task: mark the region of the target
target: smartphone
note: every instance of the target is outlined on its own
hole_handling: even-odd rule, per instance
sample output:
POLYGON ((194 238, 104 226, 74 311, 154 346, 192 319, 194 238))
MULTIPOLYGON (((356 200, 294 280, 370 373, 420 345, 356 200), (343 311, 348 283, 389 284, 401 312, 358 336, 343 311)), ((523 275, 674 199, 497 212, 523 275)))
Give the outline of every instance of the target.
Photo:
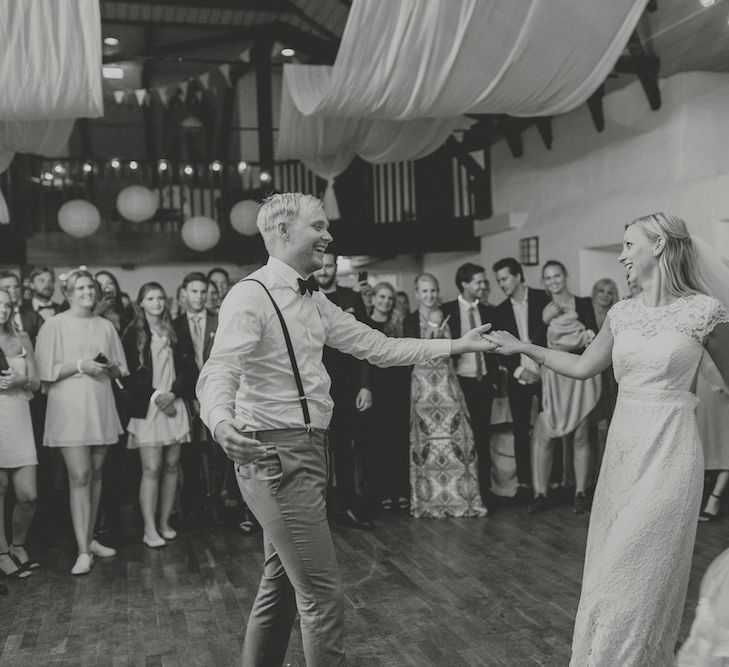
POLYGON ((95 363, 96 362, 102 364, 108 364, 109 362, 108 358, 101 352, 94 358, 95 363))
POLYGON ((368 279, 368 272, 366 271, 359 271, 358 274, 358 282, 366 282, 368 279))

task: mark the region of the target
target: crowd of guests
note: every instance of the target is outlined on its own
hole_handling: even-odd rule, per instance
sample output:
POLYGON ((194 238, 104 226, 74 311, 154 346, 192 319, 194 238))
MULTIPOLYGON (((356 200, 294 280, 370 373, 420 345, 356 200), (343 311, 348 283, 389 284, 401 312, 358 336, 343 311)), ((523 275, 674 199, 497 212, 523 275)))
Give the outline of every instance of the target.
MULTIPOLYGON (((238 492, 233 467, 201 422, 194 384, 214 342, 219 304, 229 289, 230 277, 223 268, 186 274, 173 299, 157 281, 144 283, 132 303, 111 271, 89 272, 84 266, 60 276, 63 302, 54 302, 55 276, 52 268, 38 267, 23 281, 13 272, 0 270, 0 509, 7 520, 0 522, 0 576, 25 578, 40 565, 25 549, 38 498, 49 505, 61 489, 67 492, 70 518, 78 553, 71 574, 89 573, 95 559, 117 554, 102 538, 118 526, 129 479, 136 481, 132 495, 143 525, 142 542, 154 550, 175 539, 179 526, 205 522, 222 509, 245 535, 256 527, 238 492)), ((602 457, 597 427, 610 421, 618 389, 611 369, 588 381, 571 380, 539 367, 528 358, 469 353, 410 368, 378 368, 326 347, 324 356, 335 406, 329 433, 332 468, 329 506, 332 520, 368 529, 376 511, 407 510, 414 517, 483 517, 498 504, 492 490, 491 415, 494 399, 509 401, 517 490, 515 499, 536 514, 565 501, 573 503, 575 513, 586 513, 602 457)), ((493 276, 505 297, 497 306, 489 303, 490 285, 485 268, 470 262, 460 266, 454 278, 460 296, 442 303, 437 277, 423 272, 414 280, 415 308, 411 309, 408 295, 386 282, 349 288, 338 285, 336 255, 329 253, 316 277, 319 288, 335 305, 391 337, 454 338, 485 322, 533 343, 581 354, 605 322, 607 312, 619 298, 617 285, 610 279, 597 280, 589 297, 575 296, 569 289, 567 268, 555 259, 543 264, 541 288, 527 287, 522 266, 512 257, 494 263, 493 276)), ((699 421, 711 486, 700 519, 708 522, 719 515, 722 494, 729 483, 729 396, 715 368, 706 360, 698 373, 699 421)))

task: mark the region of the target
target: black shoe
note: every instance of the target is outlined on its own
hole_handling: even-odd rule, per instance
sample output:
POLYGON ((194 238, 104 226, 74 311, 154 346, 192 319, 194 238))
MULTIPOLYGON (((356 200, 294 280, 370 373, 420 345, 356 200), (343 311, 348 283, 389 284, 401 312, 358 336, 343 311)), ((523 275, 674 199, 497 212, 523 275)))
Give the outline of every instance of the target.
POLYGON ((533 491, 531 487, 522 485, 518 485, 514 500, 519 504, 524 504, 529 503, 532 499, 533 495, 533 491))
POLYGON ((534 499, 530 505, 527 511, 529 514, 533 514, 545 512, 549 509, 549 503, 547 497, 543 494, 538 494, 534 499))
POLYGON ((357 515, 353 509, 349 509, 339 516, 343 524, 360 529, 371 529, 375 527, 372 521, 364 517, 357 515))
POLYGON ((590 508, 589 501, 584 493, 580 492, 574 496, 574 512, 577 514, 582 514, 588 512, 590 508))

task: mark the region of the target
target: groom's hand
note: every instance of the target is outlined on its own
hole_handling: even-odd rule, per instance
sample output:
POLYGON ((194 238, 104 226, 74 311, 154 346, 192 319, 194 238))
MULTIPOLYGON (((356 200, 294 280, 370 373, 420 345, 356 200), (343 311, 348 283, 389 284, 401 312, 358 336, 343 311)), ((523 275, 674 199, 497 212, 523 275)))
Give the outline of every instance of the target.
POLYGON ((229 459, 240 464, 245 464, 249 462, 251 458, 250 448, 261 445, 261 441, 241 435, 248 427, 240 420, 235 418, 222 421, 215 427, 214 438, 220 445, 229 459))
POLYGON ((452 348, 451 353, 456 355, 471 352, 490 352, 494 350, 496 346, 484 336, 486 333, 491 330, 492 326, 489 322, 469 331, 460 338, 452 342, 452 348))

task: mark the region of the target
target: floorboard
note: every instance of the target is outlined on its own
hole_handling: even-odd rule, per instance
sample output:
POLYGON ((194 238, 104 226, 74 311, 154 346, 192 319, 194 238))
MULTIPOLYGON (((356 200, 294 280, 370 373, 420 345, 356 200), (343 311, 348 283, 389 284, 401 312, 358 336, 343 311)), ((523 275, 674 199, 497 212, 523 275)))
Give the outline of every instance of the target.
MULTIPOLYGON (((337 527, 335 540, 346 584, 347 646, 350 665, 410 665, 563 666, 568 664, 572 628, 578 599, 588 516, 577 516, 566 506, 538 516, 525 516, 523 508, 505 507, 485 519, 414 520, 397 511, 380 517, 373 532, 337 527)), ((260 575, 262 553, 260 533, 245 538, 234 529, 220 527, 180 533, 178 539, 162 550, 149 550, 139 540, 138 526, 130 524, 119 554, 96 565, 89 577, 75 578, 68 574, 74 555, 70 532, 55 536, 35 552, 43 558, 43 567, 26 580, 9 580, 10 594, 0 598, 0 665, 178 666, 233 665, 239 653, 244 624, 260 575)), ((693 617, 700 579, 711 560, 729 545, 728 519, 700 525, 681 637, 686 637, 693 617)), ((304 665, 300 635, 294 630, 286 661, 291 666, 304 665)))

